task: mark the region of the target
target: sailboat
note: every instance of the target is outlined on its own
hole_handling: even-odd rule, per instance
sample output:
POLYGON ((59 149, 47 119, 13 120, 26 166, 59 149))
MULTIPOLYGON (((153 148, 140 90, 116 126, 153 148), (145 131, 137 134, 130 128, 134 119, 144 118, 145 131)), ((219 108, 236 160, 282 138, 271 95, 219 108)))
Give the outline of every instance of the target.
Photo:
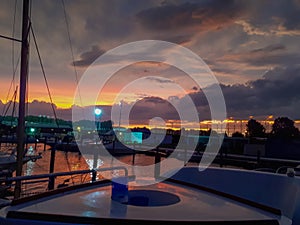
MULTIPOLYGON (((198 167, 184 167, 177 172, 171 171, 161 174, 157 169, 155 178, 157 182, 147 186, 141 186, 135 185, 141 181, 129 176, 126 168, 107 168, 111 170, 118 169, 124 171, 124 175, 108 180, 101 180, 79 185, 62 188, 29 197, 19 198, 20 186, 16 186, 15 200, 1 203, 3 207, 0 211, 0 224, 114 224, 118 223, 127 224, 231 224, 260 224, 269 225, 273 224, 292 225, 300 224, 300 179, 296 175, 295 169, 291 168, 287 174, 274 174, 263 172, 223 168, 208 168, 202 172, 198 167)), ((27 44, 26 31, 28 27, 28 0, 23 1, 23 26, 22 57, 27 55, 27 44)), ((18 168, 17 176, 21 175, 22 148, 18 147, 18 168)), ((22 125, 24 121, 20 120, 18 136, 22 138, 22 125)), ((22 71, 26 71, 27 59, 22 60, 22 71)), ((105 169, 99 170, 95 172, 100 172, 105 169)))
MULTIPOLYGON (((13 173, 16 169, 17 165, 17 158, 14 149, 10 152, 12 153, 5 153, 0 155, 0 171, 3 173, 9 174, 13 173)), ((23 156, 22 163, 25 164, 30 161, 34 161, 33 162, 42 157, 40 154, 36 155, 32 154, 26 154, 23 156)))
MULTIPOLYGON (((28 37, 29 25, 29 20, 23 20, 23 31, 22 38, 21 67, 20 84, 19 107, 18 125, 17 134, 17 147, 11 148, 11 152, 7 153, 2 153, 0 156, 0 171, 5 177, 6 175, 11 176, 14 171, 16 171, 16 175, 19 176, 22 174, 22 165, 30 161, 35 161, 41 158, 41 154, 34 155, 34 154, 27 155, 28 149, 24 149, 25 141, 25 116, 26 86, 26 82, 28 71, 28 59, 29 49, 27 35, 28 37)), ((1 37, 15 41, 21 41, 16 39, 7 37, 1 35, 1 37)), ((17 91, 14 95, 16 96, 17 91)))

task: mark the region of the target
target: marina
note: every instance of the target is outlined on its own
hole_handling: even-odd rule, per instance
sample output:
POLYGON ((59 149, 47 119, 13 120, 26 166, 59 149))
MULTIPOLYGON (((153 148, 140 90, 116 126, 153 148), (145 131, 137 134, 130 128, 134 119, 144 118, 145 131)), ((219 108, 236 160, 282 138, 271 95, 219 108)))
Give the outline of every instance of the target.
MULTIPOLYGON (((6 101, 0 120, 0 224, 8 225, 29 224, 146 224, 219 224, 300 225, 300 133, 297 126, 300 122, 281 115, 273 119, 268 110, 260 113, 258 97, 247 96, 242 100, 257 99, 249 104, 252 112, 265 119, 255 120, 248 109, 239 111, 241 117, 247 115, 249 119, 243 128, 244 119, 240 119, 240 133, 233 117, 228 117, 228 109, 234 115, 244 105, 232 106, 242 88, 250 93, 261 93, 252 90, 270 86, 259 84, 271 82, 269 70, 260 78, 241 85, 237 83, 230 85, 220 83, 209 67, 202 59, 185 45, 191 41, 141 40, 131 41, 114 46, 107 42, 104 49, 93 44, 91 52, 77 53, 79 58, 75 59, 73 48, 78 41, 72 41, 71 31, 77 33, 76 39, 90 29, 101 31, 96 22, 107 20, 87 18, 82 32, 72 29, 71 24, 80 30, 80 19, 69 16, 73 13, 79 17, 87 9, 88 15, 92 17, 93 6, 88 3, 60 1, 66 33, 57 32, 50 35, 55 42, 67 35, 66 41, 69 45, 72 62, 66 61, 60 66, 59 58, 53 57, 44 64, 34 28, 35 24, 40 25, 33 15, 38 15, 44 19, 45 9, 53 10, 42 2, 36 5, 30 0, 23 0, 19 11, 17 0, 13 7, 13 31, 11 36, 1 34, 0 38, 20 44, 19 60, 15 62, 15 47, 12 43, 12 57, 13 77, 9 92, 15 88, 11 102, 6 101), (55 67, 67 73, 70 66, 74 68, 76 88, 72 94, 72 105, 68 108, 60 109, 55 105, 44 66, 56 59, 55 67), (34 116, 28 113, 28 80, 37 70, 29 67, 40 65, 50 102, 31 101, 31 106, 37 104, 35 109, 42 112, 42 104, 52 110, 53 118, 44 115, 34 116), (20 17, 21 37, 16 37, 15 26, 17 12, 22 12, 20 17), (31 65, 29 56, 31 46, 35 47, 37 59, 31 65), (20 83, 15 84, 15 68, 20 67, 20 83), (69 115, 69 120, 58 119, 57 110, 69 115), (227 89, 236 90, 233 97, 227 89), (42 10, 31 10, 43 6, 42 10), (115 74, 123 74, 117 79, 115 74), (77 72, 82 71, 80 79, 77 72), (207 127, 203 128, 203 120, 207 127)), ((145 4, 135 11, 134 17, 124 17, 122 22, 136 24, 130 29, 141 29, 149 36, 155 29, 162 30, 171 27, 173 31, 183 25, 192 24, 191 30, 199 23, 203 33, 214 21, 206 22, 205 18, 211 13, 219 16, 223 21, 226 16, 215 9, 220 7, 235 17, 229 2, 218 6, 212 1, 208 3, 191 3, 171 4, 167 2, 152 6, 145 4), (161 20, 153 24, 157 17, 161 20), (160 25, 167 20, 167 25, 160 25)), ((248 35, 266 35, 262 31, 252 28, 246 21, 236 20, 232 26, 243 26, 242 31, 248 35)), ((252 50, 248 53, 257 57, 261 52, 274 52, 286 50, 285 46, 276 44, 252 50)), ((50 12, 46 17, 57 19, 57 2, 47 2, 55 11, 52 16, 50 12)), ((127 6, 118 8, 119 16, 134 10, 127 6)), ((238 57, 229 49, 230 56, 215 59, 221 62, 238 57)), ((62 91, 63 101, 68 98, 68 88, 61 86, 57 90, 62 91)), ((242 48, 258 43, 253 41, 235 46, 242 48)), ((288 26, 281 22, 280 31, 288 32, 288 26)), ((112 37, 102 38, 110 31, 107 27, 100 40, 106 41, 112 37)), ((219 21, 216 32, 226 26, 219 21)), ((61 73, 55 81, 63 82, 64 78, 61 73)), ((103 1, 93 3, 99 6, 105 6, 103 1)), ((48 24, 41 34, 50 30, 48 24)), ((253 72, 248 68, 247 75, 253 72)))
MULTIPOLYGON (((91 165, 79 154, 72 152, 57 151, 56 156, 55 170, 53 174, 55 178, 55 186, 53 190, 49 190, 49 182, 50 176, 47 175, 51 153, 50 149, 44 151, 42 144, 37 147, 42 153, 43 158, 35 162, 27 163, 24 167, 23 198, 12 202, 12 207, 8 216, 8 220, 15 224, 15 219, 26 218, 32 222, 36 221, 40 224, 52 222, 68 223, 78 221, 83 224, 97 223, 101 220, 107 224, 122 220, 132 223, 153 223, 163 221, 167 223, 194 223, 209 223, 213 217, 214 224, 219 220, 221 225, 226 220, 242 224, 290 224, 287 215, 297 217, 297 201, 287 207, 286 198, 285 194, 293 195, 299 186, 297 177, 290 177, 285 174, 273 174, 269 172, 259 172, 231 167, 223 165, 214 164, 208 169, 202 172, 198 172, 198 163, 191 162, 173 176, 169 176, 170 171, 160 168, 159 176, 152 171, 142 180, 138 175, 139 171, 129 170, 121 166, 117 167, 118 163, 106 164, 107 160, 100 160, 99 170, 93 170, 94 159, 91 154, 91 165), (290 190, 276 200, 272 196, 273 191, 263 197, 258 193, 267 193, 268 186, 274 182, 282 185, 275 188, 281 193, 281 187, 290 190), (116 202, 113 201, 111 181, 116 183, 118 179, 126 179, 125 190, 119 193, 116 202), (147 179, 160 179, 165 176, 169 178, 164 181, 148 186, 137 187, 136 185, 147 183, 147 179), (216 207, 219 203, 218 210, 219 214, 214 213, 209 216, 214 210, 206 206, 212 200, 212 207, 216 207), (235 211, 242 210, 238 218, 235 212, 230 219, 230 213, 235 206, 235 211), (176 210, 177 206, 180 210, 175 218, 169 210, 176 210), (65 208, 71 211, 59 212, 62 204, 66 204, 65 208), (158 215, 154 221, 151 215, 154 213, 158 215), (255 195, 247 190, 255 189, 255 195), (176 195, 172 197, 164 193, 171 193, 176 195), (213 196, 219 196, 220 200, 215 200, 213 196), (193 205, 194 199, 199 213, 193 205), (39 203, 35 203, 36 198, 40 199, 39 203), (225 204, 218 201, 229 201, 225 204), (231 182, 239 180, 239 184, 231 182), (203 202, 203 209, 199 203, 203 202), (227 212, 225 208, 219 207, 229 207, 227 212), (31 182, 40 180, 44 182, 31 182), (53 210, 49 211, 52 204, 53 210), (163 207, 167 207, 165 213, 163 207), (58 220, 57 216, 58 212, 60 216, 58 220)), ((137 166, 152 164, 156 157, 137 153, 135 160, 137 166)), ((132 166, 132 154, 117 159, 132 166)), ((2 202, 3 206, 10 202, 2 202)))

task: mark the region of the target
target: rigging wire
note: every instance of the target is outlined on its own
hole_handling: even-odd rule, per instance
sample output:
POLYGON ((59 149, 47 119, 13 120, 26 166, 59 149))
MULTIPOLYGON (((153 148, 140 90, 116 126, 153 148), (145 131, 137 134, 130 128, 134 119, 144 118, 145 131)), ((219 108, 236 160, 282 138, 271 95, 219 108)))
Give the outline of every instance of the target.
POLYGON ((12 114, 11 123, 11 127, 13 124, 12 125, 13 121, 13 118, 15 113, 16 105, 17 92, 18 86, 17 86, 15 90, 13 102, 13 108, 12 112, 11 116, 12 114))
POLYGON ((41 57, 37 42, 35 34, 32 26, 31 25, 31 30, 35 46, 38 56, 38 57, 42 72, 46 86, 47 90, 51 105, 57 127, 59 128, 59 125, 57 115, 55 110, 53 101, 50 90, 48 83, 48 82, 44 68, 41 57))
MULTIPOLYGON (((12 80, 13 82, 13 87, 15 90, 15 67, 14 69, 15 61, 15 43, 16 42, 12 41, 12 68, 13 76, 12 80)), ((13 21, 12 36, 14 39, 15 35, 15 26, 16 18, 17 4, 17 0, 15 0, 14 9, 13 21)))
MULTIPOLYGON (((8 106, 3 114, 3 116, 4 118, 7 114, 11 104, 12 104, 13 101, 10 101, 8 104, 8 106)), ((17 87, 12 97, 12 99, 16 99, 17 91, 17 87)))
MULTIPOLYGON (((5 102, 6 104, 8 103, 9 95, 13 85, 14 81, 12 78, 10 85, 9 90, 7 94, 5 102)), ((19 55, 18 59, 14 72, 14 74, 16 74, 17 68, 19 64, 20 60, 20 56, 19 55)), ((9 109, 7 109, 5 108, 10 106, 8 105, 7 107, 5 104, 2 112, 3 117, 4 116, 6 115, 5 111, 9 109)), ((11 99, 13 99, 14 93, 11 99)))
MULTIPOLYGON (((3 108, 2 115, 4 116, 6 115, 5 111, 7 111, 7 109, 6 109, 10 93, 12 89, 15 89, 15 76, 19 62, 20 58, 20 55, 18 58, 16 68, 15 65, 15 59, 14 55, 15 51, 15 44, 14 46, 15 41, 13 39, 12 44, 12 59, 11 57, 12 63, 12 72, 13 76, 9 87, 7 95, 5 99, 5 103, 6 103, 3 108), (5 113, 5 115, 3 114, 5 113)), ((15 0, 14 5, 13 21, 12 32, 12 39, 16 38, 15 37, 15 28, 16 18, 17 4, 17 0, 15 0)), ((13 99, 14 97, 14 93, 12 97, 13 99)))
POLYGON ((78 84, 79 86, 78 74, 75 63, 74 50, 73 52, 72 42, 71 40, 69 22, 68 22, 66 10, 64 0, 61 0, 63 8, 65 22, 66 24, 68 37, 69 45, 71 53, 72 59, 72 65, 74 69, 76 83, 78 91, 79 98, 80 102, 80 106, 82 106, 82 100, 80 90, 78 84))
MULTIPOLYGON (((71 170, 71 168, 68 155, 68 152, 65 152, 65 159, 67 163, 68 169, 70 172, 71 170)), ((73 175, 69 175, 71 176, 72 185, 74 185, 75 184, 73 175)))

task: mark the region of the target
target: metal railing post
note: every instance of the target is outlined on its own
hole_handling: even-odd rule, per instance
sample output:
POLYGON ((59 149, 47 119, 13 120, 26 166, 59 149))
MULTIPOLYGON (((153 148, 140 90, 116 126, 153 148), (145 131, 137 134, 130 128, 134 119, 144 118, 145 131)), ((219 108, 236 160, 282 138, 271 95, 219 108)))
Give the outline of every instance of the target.
POLYGON ((48 190, 53 190, 54 188, 55 181, 55 177, 54 176, 50 176, 52 177, 49 177, 48 188, 48 190))
POLYGON ((97 177, 97 172, 98 171, 94 170, 92 172, 92 182, 95 182, 97 177))
POLYGON ((159 178, 160 176, 160 166, 161 156, 158 150, 158 146, 156 149, 155 158, 155 163, 154 174, 155 178, 159 178))

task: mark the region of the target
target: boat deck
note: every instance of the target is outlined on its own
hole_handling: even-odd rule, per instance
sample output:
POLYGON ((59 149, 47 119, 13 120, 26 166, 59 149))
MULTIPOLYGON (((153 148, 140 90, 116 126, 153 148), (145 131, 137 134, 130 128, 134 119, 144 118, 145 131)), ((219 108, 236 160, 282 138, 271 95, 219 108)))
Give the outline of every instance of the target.
POLYGON ((183 224, 187 223, 204 224, 278 224, 279 216, 254 207, 201 190, 183 185, 165 181, 151 186, 139 187, 131 187, 129 182, 128 200, 122 203, 111 199, 112 190, 111 186, 111 182, 100 183, 91 187, 86 187, 80 191, 74 190, 66 194, 66 192, 42 198, 38 201, 29 201, 10 207, 7 217, 13 219, 26 219, 43 221, 50 221, 64 223, 98 223, 111 224, 120 220, 133 224, 140 224, 141 222, 145 224, 162 222, 165 224, 183 224))

